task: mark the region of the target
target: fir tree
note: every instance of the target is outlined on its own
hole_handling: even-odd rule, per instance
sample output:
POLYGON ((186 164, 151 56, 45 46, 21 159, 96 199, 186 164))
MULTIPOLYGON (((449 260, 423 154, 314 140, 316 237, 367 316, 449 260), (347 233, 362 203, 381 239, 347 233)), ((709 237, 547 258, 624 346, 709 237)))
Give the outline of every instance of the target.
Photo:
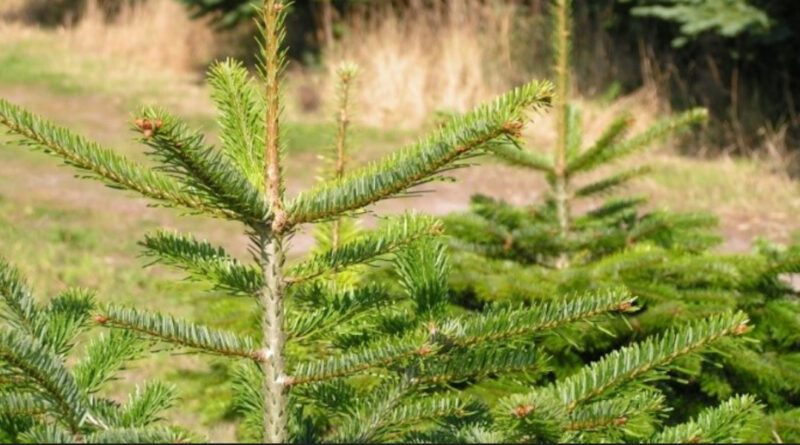
POLYGON ((190 436, 177 429, 163 427, 158 424, 163 411, 173 406, 176 398, 173 388, 158 382, 151 382, 140 387, 121 404, 101 395, 103 387, 129 362, 145 354, 145 346, 132 332, 116 331, 94 338, 86 344, 82 356, 75 356, 76 337, 88 329, 96 305, 92 293, 79 289, 70 289, 61 293, 45 306, 37 304, 19 272, 5 261, 0 260, 0 396, 0 440, 4 443, 122 443, 181 442, 191 440, 190 436), (70 358, 77 359, 72 366, 66 363, 70 358))
MULTIPOLYGON (((133 125, 159 167, 151 170, 0 99, 0 122, 25 143, 52 154, 112 187, 136 192, 161 204, 240 223, 251 239, 252 262, 236 260, 223 249, 187 234, 160 231, 142 241, 148 254, 231 296, 250 300, 260 322, 255 334, 216 329, 161 313, 111 305, 95 308, 95 322, 112 329, 112 335, 141 337, 182 349, 224 357, 239 363, 235 384, 237 405, 243 416, 247 439, 271 442, 375 442, 408 441, 463 442, 513 442, 586 440, 738 440, 758 418, 759 405, 747 397, 735 397, 680 427, 661 428, 667 408, 663 395, 650 382, 672 376, 676 365, 709 348, 721 348, 748 330, 748 316, 737 311, 693 321, 616 350, 554 382, 543 381, 552 361, 539 344, 602 327, 603 321, 636 310, 634 297, 624 288, 609 286, 560 296, 548 302, 526 305, 496 305, 478 313, 459 313, 448 304, 448 256, 439 238, 441 222, 415 213, 385 219, 381 226, 287 264, 287 245, 302 226, 334 221, 366 211, 375 202, 413 192, 412 187, 432 181, 472 156, 488 152, 504 152, 515 142, 529 112, 550 103, 550 84, 530 82, 465 115, 452 118, 443 128, 386 158, 325 181, 291 199, 285 196, 281 134, 281 80, 285 65, 284 34, 285 5, 277 0, 266 0, 261 19, 260 89, 238 61, 221 62, 210 69, 210 83, 219 113, 221 147, 212 147, 174 116, 160 109, 143 108, 133 125), (339 286, 329 278, 358 265, 373 263, 388 258, 396 280, 390 286, 364 281, 355 286, 339 286)), ((73 387, 56 369, 45 370, 46 384, 59 395, 73 387)), ((119 435, 104 440, 145 441, 145 436, 119 435)), ((83 418, 84 410, 62 420, 69 426, 83 418)))
POLYGON ((544 174, 549 187, 545 203, 525 209, 516 209, 487 197, 479 195, 473 198, 473 212, 450 220, 449 229, 456 238, 463 240, 465 248, 496 257, 561 269, 576 264, 585 264, 634 244, 649 241, 668 247, 679 245, 686 248, 700 249, 717 239, 700 230, 716 222, 713 217, 706 215, 653 212, 642 214, 639 209, 644 202, 644 197, 623 198, 612 197, 596 207, 577 215, 573 210, 578 202, 607 196, 630 181, 649 172, 647 166, 614 172, 608 176, 590 181, 580 181, 582 175, 651 147, 656 143, 707 118, 705 110, 694 109, 675 117, 663 119, 643 131, 632 136, 627 135, 635 121, 628 114, 617 117, 597 140, 587 146, 583 142, 580 109, 569 101, 571 78, 570 58, 571 48, 571 2, 556 2, 552 13, 555 91, 556 142, 551 158, 539 152, 508 144, 493 153, 512 165, 544 174))
MULTIPOLYGON (((463 304, 479 306, 488 301, 547 301, 566 292, 580 292, 620 282, 641 299, 646 310, 629 318, 634 329, 621 322, 609 327, 617 337, 584 336, 577 349, 562 342, 551 344, 550 349, 558 354, 565 374, 581 364, 581 358, 602 354, 628 341, 663 331, 677 322, 736 309, 747 310, 757 323, 751 336, 761 343, 739 348, 715 359, 723 368, 697 358, 682 365, 692 385, 672 388, 673 416, 684 417, 699 410, 706 402, 697 395, 722 401, 740 391, 750 392, 768 403, 777 418, 796 411, 800 393, 800 374, 796 365, 800 345, 793 336, 800 314, 796 290, 782 280, 780 275, 800 271, 796 249, 763 244, 751 254, 725 255, 710 250, 720 239, 711 230, 717 222, 712 215, 641 210, 646 198, 613 196, 614 191, 650 170, 644 166, 615 172, 596 181, 581 181, 584 174, 642 150, 656 142, 705 118, 704 110, 694 110, 660 121, 637 135, 626 136, 634 121, 627 114, 616 119, 598 140, 583 149, 580 111, 569 102, 570 1, 557 2, 553 14, 556 91, 555 105, 557 138, 553 156, 509 146, 494 152, 512 165, 545 175, 550 189, 544 202, 518 208, 484 196, 473 197, 470 213, 449 216, 445 223, 458 251, 452 284, 463 304), (572 209, 587 206, 578 201, 612 195, 602 203, 580 214, 572 209)), ((797 437, 798 421, 774 423, 780 426, 773 436, 791 440, 797 437)))
MULTIPOLYGON (((352 117, 351 90, 358 74, 358 68, 356 64, 346 62, 341 64, 336 71, 337 82, 336 87, 337 104, 335 118, 336 130, 335 139, 330 153, 321 155, 320 158, 323 162, 319 178, 320 182, 340 179, 344 176, 350 156, 349 141, 349 130, 352 117)), ((346 218, 338 217, 327 223, 321 223, 317 225, 318 229, 315 233, 318 251, 323 251, 335 248, 342 242, 347 242, 357 235, 357 228, 353 218, 346 218)))

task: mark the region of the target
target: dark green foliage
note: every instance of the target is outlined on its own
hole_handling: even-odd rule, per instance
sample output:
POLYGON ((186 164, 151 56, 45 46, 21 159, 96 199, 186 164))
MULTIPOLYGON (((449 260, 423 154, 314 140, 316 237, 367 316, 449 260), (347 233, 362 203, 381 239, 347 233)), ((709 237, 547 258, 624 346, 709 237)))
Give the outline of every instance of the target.
POLYGON ((756 413, 757 414, 760 408, 757 402, 751 396, 740 396, 729 399, 718 407, 704 410, 695 418, 686 423, 669 427, 657 434, 653 439, 653 443, 745 443, 752 435, 758 425, 756 413))
MULTIPOLYGON (((674 78, 663 82, 664 90, 673 107, 681 108, 695 104, 707 104, 714 119, 707 136, 715 146, 734 146, 742 153, 748 153, 765 142, 764 135, 757 132, 767 120, 774 126, 786 126, 789 147, 794 147, 800 135, 800 121, 790 119, 800 94, 797 82, 800 65, 792 50, 800 43, 800 33, 796 24, 800 18, 800 4, 791 0, 619 0, 609 0, 606 5, 618 4, 616 9, 622 14, 611 33, 617 45, 638 41, 653 49, 649 59, 658 61, 657 71, 669 65, 680 73, 680 81, 674 78), (720 83, 712 82, 711 78, 728 80, 720 83), (697 64, 696 60, 707 60, 709 63, 697 64), (686 89, 678 88, 678 83, 686 85, 686 89)), ((797 173, 796 165, 790 165, 792 172, 797 173)))
MULTIPOLYGON (((625 131, 622 127, 632 125, 628 117, 617 122, 594 144, 582 151, 574 150, 562 170, 557 170, 553 163, 543 164, 545 157, 533 167, 529 161, 517 162, 519 152, 527 156, 530 152, 509 148, 494 152, 510 163, 522 167, 546 171, 551 188, 543 203, 529 207, 517 208, 481 195, 472 198, 471 213, 464 215, 455 215, 446 220, 448 233, 454 236, 464 249, 496 258, 510 259, 526 264, 554 267, 565 261, 572 264, 589 262, 624 249, 636 243, 651 242, 660 246, 694 251, 703 249, 716 242, 718 238, 703 230, 715 224, 715 218, 707 215, 691 214, 676 214, 660 211, 644 213, 639 210, 644 201, 639 198, 607 197, 604 203, 580 215, 572 215, 569 209, 576 205, 577 201, 605 196, 648 171, 643 167, 613 173, 605 178, 578 185, 573 184, 583 173, 620 158, 644 149, 655 141, 704 118, 702 110, 693 110, 676 118, 663 120, 643 132, 629 138, 624 137, 625 131), (563 182, 567 189, 559 190, 558 181, 563 182), (562 231, 562 223, 567 225, 567 231, 562 231), (562 219, 560 209, 564 209, 565 214, 562 219)), ((566 126, 567 134, 580 133, 582 129, 566 126)))
POLYGON ((181 0, 192 12, 197 17, 213 14, 217 16, 216 20, 221 27, 230 27, 249 19, 257 15, 261 3, 257 0, 181 0))
MULTIPOLYGON (((257 15, 262 2, 258 0, 178 0, 186 5, 190 12, 196 17, 210 16, 219 27, 228 28, 249 20, 257 15)), ((298 0, 293 3, 293 14, 302 17, 314 16, 314 10, 321 2, 330 2, 334 4, 343 5, 354 3, 367 3, 373 0, 298 0)))
MULTIPOLYGON (((796 366, 800 345, 795 334, 800 314, 798 291, 786 282, 787 274, 797 273, 799 247, 786 248, 763 242, 749 254, 721 254, 713 250, 720 238, 712 231, 717 221, 712 215, 642 210, 645 198, 620 196, 615 192, 630 180, 648 172, 644 166, 610 173, 598 180, 581 180, 585 173, 646 148, 657 141, 704 118, 703 110, 694 110, 656 123, 645 131, 629 137, 626 130, 633 124, 629 115, 616 119, 595 143, 580 149, 582 138, 578 111, 574 106, 557 104, 561 137, 552 157, 510 146, 494 152, 510 164, 546 174, 549 186, 544 202, 518 207, 481 195, 473 197, 470 212, 446 217, 445 225, 456 251, 450 286, 463 305, 474 308, 500 301, 539 304, 569 292, 593 292, 608 286, 625 286, 645 310, 630 315, 626 323, 618 321, 602 324, 615 338, 579 333, 565 343, 547 342, 542 347, 557 358, 553 367, 558 375, 568 375, 587 357, 597 357, 627 343, 667 331, 677 324, 732 311, 745 310, 755 322, 747 337, 755 341, 735 346, 726 343, 710 355, 680 362, 683 384, 657 384, 668 389, 667 405, 672 407, 671 419, 686 419, 702 410, 711 399, 721 403, 742 392, 757 396, 775 416, 785 419, 784 413, 800 404, 800 375, 796 366)), ((783 422, 774 437, 795 437, 798 421, 783 422)))
POLYGON ((178 430, 156 426, 163 411, 173 406, 175 399, 174 389, 156 382, 150 383, 130 396, 127 403, 120 404, 99 394, 101 387, 123 368, 125 363, 140 356, 144 349, 139 341, 131 334, 114 332, 96 338, 89 342, 77 364, 66 365, 73 353, 75 338, 87 329, 95 304, 92 296, 82 291, 70 291, 55 298, 45 308, 36 303, 18 272, 4 261, 0 261, 0 293, 3 316, 0 326, 0 442, 61 443, 81 442, 104 443, 115 441, 138 443, 189 440, 188 436, 178 430))
MULTIPOLYGON (((679 320, 688 320, 730 310, 740 309, 748 311, 755 325, 748 336, 760 342, 730 349, 712 362, 698 361, 686 364, 687 377, 692 385, 678 386, 671 400, 680 407, 673 415, 692 413, 702 405, 695 395, 699 392, 713 399, 723 400, 737 393, 755 394, 778 415, 784 410, 796 407, 800 393, 800 374, 797 367, 800 344, 797 334, 800 315, 797 290, 785 281, 786 273, 796 273, 798 262, 798 247, 785 248, 764 243, 750 254, 723 254, 685 249, 680 246, 659 246, 651 241, 623 249, 588 262, 559 270, 532 264, 528 257, 498 247, 494 256, 485 249, 479 255, 464 253, 457 255, 452 287, 463 301, 548 301, 556 295, 614 284, 624 284, 639 298, 645 310, 630 317, 631 330, 625 323, 607 326, 617 334, 616 340, 587 338, 576 351, 561 354, 595 354, 613 347, 625 339, 636 339, 663 330, 679 320), (487 254, 498 259, 486 259, 487 254)), ((531 243, 530 257, 536 258, 535 243, 531 243)), ((563 359, 569 364, 576 359, 563 359)))
POLYGON ((642 2, 632 9, 632 13, 637 16, 657 18, 679 24, 681 36, 673 40, 673 45, 682 46, 704 33, 714 33, 724 37, 731 38, 750 31, 755 32, 762 32, 770 28, 770 19, 766 13, 746 0, 708 0, 701 2, 690 0, 668 0, 655 2, 642 2))

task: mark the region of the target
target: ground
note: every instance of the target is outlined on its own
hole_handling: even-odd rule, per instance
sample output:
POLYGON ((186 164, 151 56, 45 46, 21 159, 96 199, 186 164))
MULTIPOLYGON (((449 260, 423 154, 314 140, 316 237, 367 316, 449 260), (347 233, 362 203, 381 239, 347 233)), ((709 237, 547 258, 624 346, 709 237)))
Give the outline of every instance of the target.
MULTIPOLYGON (((179 275, 160 267, 144 268, 148 259, 140 257, 137 242, 146 233, 160 227, 196 232, 246 258, 246 240, 237 224, 181 216, 178 211, 149 207, 145 201, 105 187, 96 182, 74 178, 75 171, 59 165, 52 157, 16 146, 11 139, 0 139, 0 255, 17 264, 29 278, 39 295, 51 295, 71 285, 94 289, 102 302, 131 303, 203 321, 211 311, 219 324, 221 296, 179 279, 179 275)), ((140 160, 145 157, 128 130, 134 109, 141 103, 163 103, 198 127, 213 132, 214 113, 202 84, 195 77, 144 75, 135 71, 116 73, 108 60, 81 61, 82 69, 67 68, 64 60, 51 60, 36 41, 25 45, 0 45, 0 96, 74 129, 119 152, 140 160)), ((652 206, 681 210, 707 210, 719 214, 725 243, 722 249, 734 251, 747 250, 753 237, 760 236, 785 242, 800 226, 796 216, 800 206, 800 185, 779 173, 771 172, 757 161, 725 159, 703 160, 684 158, 665 148, 647 156, 646 161, 655 167, 655 174, 636 183, 631 191, 653 196, 652 206)), ((169 416, 194 427, 216 441, 231 441, 235 432, 225 402, 226 387, 219 385, 224 372, 218 361, 184 355, 173 355, 167 351, 152 359, 139 361, 116 387, 115 392, 156 376, 178 384, 184 403, 169 416)), ((478 192, 520 204, 539 200, 544 187, 540 177, 487 160, 479 160, 480 165, 455 172, 456 181, 431 184, 427 193, 411 198, 386 201, 374 209, 378 215, 415 210, 441 215, 466 208, 470 196, 478 192)), ((323 114, 306 116, 294 109, 291 88, 287 96, 290 103, 285 137, 290 196, 315 183, 320 154, 330 145, 333 129, 323 114)), ((353 164, 362 164, 414 140, 418 131, 355 126, 353 164)), ((312 240, 307 234, 295 236, 292 247, 294 254, 308 250, 312 240)), ((547 117, 535 116, 531 132, 546 134, 547 117)), ((228 311, 230 324, 241 315, 228 311)))

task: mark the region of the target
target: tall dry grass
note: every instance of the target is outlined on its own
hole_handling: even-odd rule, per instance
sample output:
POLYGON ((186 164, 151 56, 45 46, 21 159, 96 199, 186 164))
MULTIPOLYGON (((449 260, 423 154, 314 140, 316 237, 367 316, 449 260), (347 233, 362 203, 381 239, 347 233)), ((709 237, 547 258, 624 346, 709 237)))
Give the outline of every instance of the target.
POLYGON ((513 28, 519 7, 512 1, 462 0, 455 2, 434 2, 438 7, 412 7, 399 11, 386 2, 353 14, 349 17, 344 37, 324 50, 323 56, 327 67, 335 68, 341 61, 353 61, 360 66, 359 103, 359 117, 367 124, 383 126, 415 126, 421 124, 436 110, 463 111, 491 96, 508 88, 517 74, 512 60, 513 28))
POLYGON ((7 15, 15 14, 18 11, 26 4, 26 0, 2 0, 0 3, 0 17, 7 15))
POLYGON ((64 25, 58 32, 63 40, 71 49, 109 57, 124 63, 161 70, 168 69, 179 72, 185 72, 194 70, 206 63, 215 55, 214 35, 209 26, 203 21, 191 20, 182 6, 174 0, 145 0, 133 3, 122 2, 118 13, 111 16, 102 8, 97 0, 87 0, 85 9, 76 23, 64 25))

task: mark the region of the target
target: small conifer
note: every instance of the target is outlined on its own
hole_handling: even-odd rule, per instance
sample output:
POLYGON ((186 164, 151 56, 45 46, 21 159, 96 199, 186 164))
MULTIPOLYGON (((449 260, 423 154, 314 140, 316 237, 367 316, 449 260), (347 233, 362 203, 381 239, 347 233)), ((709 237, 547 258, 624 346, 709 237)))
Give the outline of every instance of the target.
MULTIPOLYGON (((57 156, 79 170, 116 188, 136 192, 160 204, 205 216, 238 222, 250 238, 252 261, 237 260, 224 249, 188 234, 160 231, 142 241, 148 254, 233 297, 248 299, 259 316, 254 334, 214 328, 158 312, 107 304, 94 310, 94 321, 120 336, 129 336, 223 357, 237 363, 236 404, 244 418, 246 439, 269 442, 462 442, 738 440, 758 418, 759 405, 750 397, 735 397, 679 426, 664 428, 665 396, 649 383, 674 373, 676 363, 737 338, 748 328, 747 315, 733 311, 694 321, 618 349, 552 382, 546 381, 552 359, 540 345, 554 338, 567 338, 637 309, 634 297, 624 288, 609 286, 559 296, 548 302, 526 305, 496 305, 478 313, 458 313, 448 302, 449 258, 440 238, 442 224, 434 218, 413 214, 385 218, 377 230, 364 230, 290 263, 286 258, 291 237, 303 228, 356 215, 378 201, 406 194, 414 187, 435 180, 476 154, 506 152, 533 111, 549 104, 552 90, 547 82, 529 82, 458 118, 416 143, 368 165, 337 174, 292 198, 286 196, 283 164, 281 84, 286 61, 283 43, 287 5, 277 0, 265 0, 260 19, 261 41, 260 84, 253 81, 241 63, 227 60, 209 70, 214 102, 219 110, 220 147, 208 146, 203 136, 163 109, 144 108, 132 124, 159 168, 152 170, 1 99, 0 123, 24 143, 57 156), (395 278, 391 286, 364 280, 353 286, 341 286, 330 277, 380 259, 389 260, 395 278)), ((30 367, 58 395, 69 391, 67 402, 73 403, 73 385, 52 362, 34 361, 30 367)), ((84 426, 84 404, 64 407, 69 416, 47 423, 58 440, 84 426)), ((121 432, 105 441, 148 442, 154 438, 121 432)), ((4 354, 2 369, 13 365, 14 355, 4 354)), ((22 345, 21 355, 35 354, 35 345, 22 345)), ((13 290, 2 295, 13 303, 13 290)))
MULTIPOLYGON (((566 292, 581 292, 612 284, 621 284, 638 297, 645 310, 631 316, 626 324, 618 321, 607 327, 616 337, 587 333, 573 345, 555 342, 548 347, 558 354, 564 374, 581 365, 582 359, 611 351, 625 341, 634 341, 663 331, 685 321, 733 310, 748 311, 757 326, 747 336, 760 342, 742 346, 727 345, 724 352, 682 363, 689 385, 671 385, 672 417, 685 418, 703 408, 708 398, 722 401, 740 392, 749 392, 768 404, 774 418, 786 419, 797 412, 800 392, 800 373, 796 365, 800 344, 792 340, 800 315, 796 291, 782 277, 800 270, 797 246, 786 248, 762 242, 751 254, 721 254, 711 249, 721 240, 714 232, 716 217, 701 213, 677 213, 644 209, 646 196, 620 196, 616 191, 651 170, 641 166, 621 171, 612 168, 614 161, 634 154, 705 119, 705 110, 696 109, 659 121, 638 134, 628 135, 634 120, 628 113, 615 119, 596 141, 584 146, 579 108, 570 103, 570 1, 557 1, 553 13, 556 142, 552 156, 510 145, 493 152, 510 165, 546 176, 548 187, 544 202, 518 207, 481 195, 473 197, 470 212, 448 216, 444 221, 457 251, 451 284, 463 305, 476 306, 495 301, 547 301, 566 292), (599 179, 585 180, 586 175, 603 167, 610 172, 599 179)), ((772 421, 773 431, 761 439, 794 440, 800 421, 772 421)))

